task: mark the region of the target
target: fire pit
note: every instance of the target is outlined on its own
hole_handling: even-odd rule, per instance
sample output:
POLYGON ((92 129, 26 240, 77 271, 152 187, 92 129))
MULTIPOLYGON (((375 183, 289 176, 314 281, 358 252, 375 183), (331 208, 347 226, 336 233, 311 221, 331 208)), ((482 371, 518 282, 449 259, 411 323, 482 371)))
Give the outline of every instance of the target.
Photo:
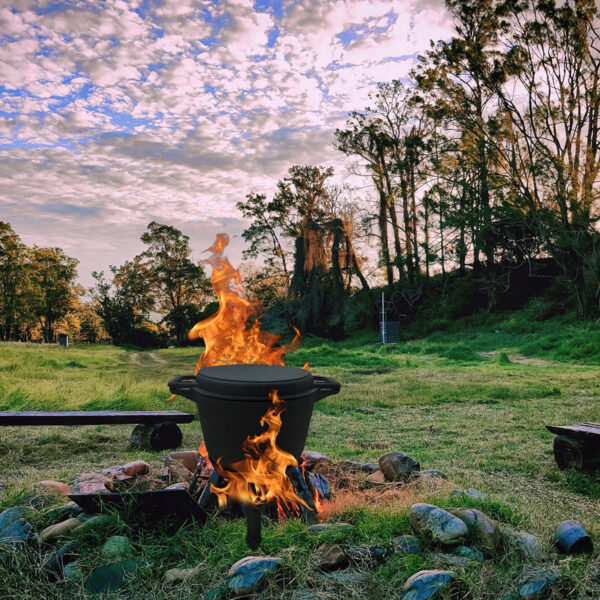
POLYGON ((271 498, 293 503, 297 499, 292 489, 286 490, 286 481, 291 485, 285 473, 287 466, 298 466, 306 439, 314 403, 320 399, 339 392, 340 384, 333 379, 313 375, 306 370, 287 366, 255 364, 238 364, 202 368, 196 375, 180 376, 169 383, 171 392, 194 401, 197 405, 205 443, 210 459, 227 483, 225 488, 213 487, 214 492, 235 497, 246 505, 247 525, 247 544, 255 550, 260 542, 260 517, 263 504, 271 498))
POLYGON ((188 335, 190 340, 203 339, 205 348, 196 364, 195 375, 180 376, 169 383, 171 393, 193 400, 197 405, 207 453, 218 477, 207 488, 218 497, 219 506, 224 507, 231 501, 245 506, 247 522, 247 544, 255 550, 261 541, 260 528, 262 508, 275 501, 278 512, 298 514, 302 508, 313 512, 317 501, 307 501, 298 496, 288 473, 300 467, 300 458, 308 432, 314 402, 339 391, 340 383, 325 377, 313 376, 308 370, 308 362, 303 369, 284 366, 284 355, 298 348, 301 336, 296 328, 294 338, 286 345, 280 345, 281 336, 260 329, 264 311, 258 299, 244 289, 242 276, 222 253, 230 240, 226 234, 218 234, 215 242, 207 251, 212 254, 205 262, 212 266, 211 282, 219 303, 218 312, 193 326, 188 335))

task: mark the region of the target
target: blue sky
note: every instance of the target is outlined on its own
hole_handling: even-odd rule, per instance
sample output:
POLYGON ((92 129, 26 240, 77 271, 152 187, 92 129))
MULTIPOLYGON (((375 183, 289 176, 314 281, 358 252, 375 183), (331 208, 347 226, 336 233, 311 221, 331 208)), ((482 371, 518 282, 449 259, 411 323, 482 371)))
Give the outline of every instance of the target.
POLYGON ((152 219, 172 224, 187 233, 198 251, 210 245, 215 233, 226 227, 232 236, 231 253, 238 258, 243 246, 239 236, 245 225, 234 205, 251 191, 271 193, 292 164, 334 165, 339 183, 348 177, 345 159, 332 148, 334 128, 342 126, 349 111, 364 108, 376 83, 406 76, 431 39, 448 38, 450 25, 441 0, 394 2, 386 0, 292 1, 102 0, 20 1, 0 9, 0 219, 10 222, 26 243, 61 247, 80 260, 80 280, 88 285, 91 271, 122 263, 140 249, 139 236, 152 219))

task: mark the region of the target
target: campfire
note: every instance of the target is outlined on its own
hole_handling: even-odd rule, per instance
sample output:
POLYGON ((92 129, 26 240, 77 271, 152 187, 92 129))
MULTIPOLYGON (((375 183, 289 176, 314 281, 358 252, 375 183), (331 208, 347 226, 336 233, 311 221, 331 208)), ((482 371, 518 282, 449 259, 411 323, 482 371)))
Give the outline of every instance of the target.
POLYGON ((212 254, 207 261, 213 268, 211 281, 219 302, 219 308, 216 314, 194 326, 188 335, 191 340, 202 338, 206 347, 196 364, 194 376, 180 376, 169 383, 171 393, 191 399, 198 405, 207 458, 215 469, 199 501, 206 503, 208 494, 214 494, 220 507, 240 504, 247 517, 247 543, 254 550, 261 543, 260 524, 263 510, 274 511, 278 517, 303 514, 307 511, 316 513, 320 502, 319 493, 304 471, 301 458, 315 401, 339 391, 339 383, 326 377, 312 376, 306 364, 304 369, 285 366, 284 355, 298 347, 301 338, 297 329, 291 344, 280 346, 281 337, 261 329, 262 306, 258 300, 244 290, 242 276, 222 254, 229 241, 227 234, 219 234, 215 243, 208 250, 212 254))

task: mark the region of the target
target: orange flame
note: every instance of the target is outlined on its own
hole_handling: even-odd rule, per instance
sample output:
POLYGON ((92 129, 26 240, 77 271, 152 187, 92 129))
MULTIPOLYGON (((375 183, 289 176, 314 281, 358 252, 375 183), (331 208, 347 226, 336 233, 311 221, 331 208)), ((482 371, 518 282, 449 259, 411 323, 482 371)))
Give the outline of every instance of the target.
POLYGON ((229 470, 223 467, 219 458, 215 467, 226 483, 222 489, 211 484, 211 491, 217 495, 220 507, 226 506, 228 496, 242 503, 257 505, 277 500, 278 506, 298 512, 300 504, 312 510, 304 501, 295 494, 292 483, 286 473, 286 468, 298 466, 298 461, 294 456, 277 447, 275 441, 281 427, 281 414, 284 410, 284 402, 279 398, 275 389, 269 393, 273 405, 261 419, 260 425, 268 427, 262 434, 250 436, 243 442, 242 449, 245 457, 241 460, 231 464, 229 470))
MULTIPOLYGON (((196 373, 204 367, 231 364, 255 364, 284 365, 284 355, 298 347, 301 337, 298 331, 294 328, 296 335, 288 345, 278 346, 281 337, 260 329, 263 309, 259 301, 244 290, 242 276, 222 254, 229 241, 228 234, 221 233, 207 251, 213 254, 205 261, 213 267, 211 282, 219 303, 219 309, 214 315, 196 324, 187 335, 191 341, 202 337, 206 347, 196 364, 196 373)), ((292 483, 286 473, 286 468, 299 466, 296 458, 278 447, 275 442, 281 427, 281 414, 284 410, 284 403, 273 389, 269 394, 273 404, 260 421, 261 426, 267 428, 260 435, 247 437, 242 447, 244 458, 224 469, 219 458, 214 466, 225 482, 224 487, 216 487, 211 483, 211 491, 216 494, 221 507, 226 506, 228 497, 244 504, 258 505, 277 500, 278 512, 284 507, 298 513, 300 504, 311 509, 294 491, 292 483)), ((204 458, 209 456, 203 441, 199 451, 204 458)), ((308 363, 303 367, 308 370, 308 363)))
POLYGON ((188 337, 191 341, 202 337, 206 347, 196 364, 196 374, 202 367, 232 364, 255 364, 284 365, 284 354, 298 348, 301 337, 298 330, 294 328, 296 334, 291 343, 285 346, 277 346, 281 337, 260 329, 263 308, 259 301, 244 290, 242 276, 222 254, 229 241, 229 236, 221 232, 212 246, 205 251, 213 253, 205 262, 211 264, 213 268, 211 282, 219 303, 219 309, 214 315, 196 324, 189 332, 188 337))
POLYGON ((205 442, 203 441, 200 445, 198 451, 200 455, 204 460, 208 459, 208 452, 206 448, 205 442))

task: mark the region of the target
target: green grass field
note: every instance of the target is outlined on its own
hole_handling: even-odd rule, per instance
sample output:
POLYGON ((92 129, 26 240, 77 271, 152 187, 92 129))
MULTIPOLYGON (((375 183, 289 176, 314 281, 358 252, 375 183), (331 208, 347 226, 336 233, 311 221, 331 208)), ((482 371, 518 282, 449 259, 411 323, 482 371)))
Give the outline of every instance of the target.
MULTIPOLYGON (((558 471, 552 455, 552 437, 543 424, 569 424, 585 421, 600 421, 600 343, 597 329, 559 318, 549 322, 522 326, 506 321, 499 324, 471 323, 468 329, 446 329, 417 340, 382 347, 371 333, 337 344, 310 338, 287 362, 298 367, 308 360, 314 373, 334 377, 342 383, 341 393, 316 403, 306 448, 322 451, 334 459, 373 461, 386 451, 401 450, 419 460, 422 468, 443 470, 458 488, 475 487, 489 494, 489 500, 472 504, 539 537, 552 560, 551 538, 557 523, 568 518, 581 521, 596 544, 600 545, 600 479, 591 475, 558 471)), ((10 343, 0 345, 0 410, 163 409, 196 410, 192 403, 180 397, 169 407, 167 381, 176 376, 192 372, 200 348, 137 352, 106 346, 53 347, 10 343)), ((159 469, 166 453, 137 452, 127 447, 131 426, 98 427, 0 428, 0 509, 14 505, 43 478, 69 482, 75 474, 143 458, 159 469)), ((115 522, 115 530, 130 536, 144 562, 143 573, 122 597, 131 598, 198 598, 225 576, 228 566, 248 553, 244 545, 243 524, 214 517, 203 530, 185 529, 168 538, 162 533, 133 529, 123 522, 115 522), (167 568, 192 566, 205 562, 201 577, 192 584, 171 589, 160 582, 167 568)), ((296 589, 325 590, 325 598, 397 596, 404 580, 417 570, 434 567, 429 556, 395 555, 367 574, 362 589, 321 582, 307 566, 318 542, 308 537, 301 522, 270 526, 263 532, 268 553, 282 557, 288 567, 283 578, 261 593, 260 598, 292 598, 296 589)), ((356 524, 352 531, 340 534, 342 542, 383 544, 393 536, 409 532, 407 512, 415 498, 409 495, 392 503, 339 508, 336 518, 356 524)), ((0 559, 0 575, 9 598, 73 598, 79 595, 77 583, 45 583, 40 576, 40 557, 15 553, 0 559)), ((461 598, 501 598, 512 590, 521 568, 505 558, 459 572, 461 598)), ((559 561, 562 578, 552 598, 598 598, 587 557, 559 561)), ((197 447, 202 438, 198 421, 183 426, 185 450, 197 447)), ((94 564, 97 540, 83 540, 81 562, 85 568, 94 564)), ((432 494, 429 500, 441 506, 457 505, 446 490, 432 494)), ((48 511, 37 511, 30 517, 37 527, 49 523, 48 511)))

